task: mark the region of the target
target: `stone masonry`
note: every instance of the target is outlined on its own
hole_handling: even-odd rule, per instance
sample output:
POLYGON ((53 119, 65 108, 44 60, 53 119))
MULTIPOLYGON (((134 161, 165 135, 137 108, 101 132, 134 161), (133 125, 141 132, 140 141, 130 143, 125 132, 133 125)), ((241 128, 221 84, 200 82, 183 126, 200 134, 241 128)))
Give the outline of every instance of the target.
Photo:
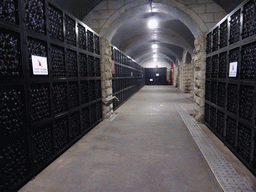
POLYGON ((173 83, 174 87, 178 88, 179 86, 179 73, 178 66, 176 65, 174 65, 173 73, 174 79, 173 77, 174 81, 173 83))
POLYGON ((194 112, 194 116, 197 121, 202 122, 204 121, 204 115, 205 95, 205 80, 206 60, 206 33, 203 33, 195 39, 195 44, 194 55, 192 59, 192 60, 194 67, 194 112))
POLYGON ((103 119, 108 119, 113 113, 113 104, 112 99, 108 99, 111 98, 112 98, 112 92, 113 94, 112 85, 112 61, 111 56, 112 54, 111 49, 111 45, 109 41, 102 37, 100 39, 100 44, 101 68, 101 79, 102 89, 102 93, 103 109, 102 107, 103 113, 103 119))
POLYGON ((182 88, 183 92, 188 93, 194 92, 193 91, 193 77, 194 79, 193 72, 193 65, 191 64, 186 63, 184 64, 183 65, 183 90, 182 88))
MULTIPOLYGON (((148 4, 148 1, 142 0, 104 0, 97 5, 83 20, 86 24, 100 34, 103 28, 108 28, 112 22, 122 14, 127 11, 143 4, 148 4), (110 19, 112 16, 113 20, 111 22, 110 19)), ((198 16, 194 18, 196 20, 201 19, 206 27, 202 31, 207 31, 210 29, 227 14, 221 7, 212 0, 171 0, 173 1, 167 0, 154 0, 154 3, 160 3, 173 6, 174 5, 181 9, 180 5, 184 6, 183 12, 184 10, 189 16, 191 12, 196 16, 198 16)))

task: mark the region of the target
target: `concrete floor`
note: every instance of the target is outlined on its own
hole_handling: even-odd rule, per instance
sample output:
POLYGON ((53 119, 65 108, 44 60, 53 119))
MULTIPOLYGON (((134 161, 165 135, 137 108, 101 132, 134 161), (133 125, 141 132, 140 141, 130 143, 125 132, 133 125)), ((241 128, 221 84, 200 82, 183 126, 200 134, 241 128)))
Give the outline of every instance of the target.
MULTIPOLYGON (((187 191, 204 192, 217 192, 222 190, 216 179, 176 109, 174 104, 181 104, 191 114, 193 110, 193 103, 190 99, 191 96, 187 94, 182 94, 175 88, 168 86, 145 86, 141 91, 136 94, 116 111, 119 114, 111 121, 104 121, 97 126, 38 175, 20 190, 21 192, 48 191, 46 192, 73 191, 83 191, 87 192, 102 191, 122 191, 143 192, 160 191, 183 192, 187 191)), ((246 176, 253 186, 255 182, 255 177, 246 172, 246 176)), ((218 147, 223 147, 220 143, 218 147)), ((214 136, 211 135, 214 141, 214 136)))

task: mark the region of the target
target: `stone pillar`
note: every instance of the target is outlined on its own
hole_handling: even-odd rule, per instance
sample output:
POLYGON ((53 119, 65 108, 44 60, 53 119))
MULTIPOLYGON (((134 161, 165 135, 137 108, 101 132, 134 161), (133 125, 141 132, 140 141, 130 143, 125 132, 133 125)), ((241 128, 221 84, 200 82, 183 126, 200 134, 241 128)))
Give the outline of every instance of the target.
POLYGON ((194 115, 195 119, 199 122, 203 122, 204 120, 204 115, 205 95, 205 81, 206 61, 206 33, 201 33, 195 40, 194 45, 195 43, 194 55, 192 59, 192 60, 194 67, 194 115))
POLYGON ((108 40, 103 37, 101 37, 100 40, 100 47, 101 67, 101 79, 102 93, 102 97, 103 109, 102 107, 103 115, 103 119, 108 119, 113 113, 113 109, 112 92, 113 94, 112 85, 112 63, 111 54, 112 56, 111 48, 111 44, 108 40))
POLYGON ((180 70, 180 88, 179 86, 180 90, 181 90, 186 93, 191 93, 192 89, 193 81, 193 65, 192 65, 189 63, 187 63, 187 57, 188 53, 187 51, 183 51, 182 60, 179 64, 180 70))
POLYGON ((179 65, 178 67, 179 64, 177 60, 176 64, 177 63, 175 66, 174 64, 173 71, 174 75, 173 79, 173 83, 174 87, 179 88, 179 65))
POLYGON ((178 62, 178 67, 179 73, 178 71, 179 78, 178 76, 179 80, 179 84, 178 87, 181 91, 183 87, 183 63, 179 61, 178 62))
POLYGON ((194 79, 193 70, 193 65, 191 64, 186 64, 188 63, 184 64, 183 65, 183 91, 186 93, 192 93, 193 91, 192 92, 193 86, 192 88, 193 84, 193 77, 194 79))
POLYGON ((174 82, 173 83, 174 87, 178 88, 179 84, 179 76, 178 65, 174 65, 173 72, 174 77, 173 80, 174 82))

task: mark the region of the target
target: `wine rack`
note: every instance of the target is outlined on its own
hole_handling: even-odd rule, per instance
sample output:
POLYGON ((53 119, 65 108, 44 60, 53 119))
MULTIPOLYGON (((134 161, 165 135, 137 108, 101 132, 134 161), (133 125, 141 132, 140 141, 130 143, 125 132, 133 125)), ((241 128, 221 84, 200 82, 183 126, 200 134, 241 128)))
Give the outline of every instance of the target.
POLYGON ((240 19, 241 12, 239 9, 238 11, 231 15, 230 20, 230 40, 229 38, 230 44, 232 44, 239 41, 240 39, 240 24, 241 26, 240 19))
POLYGON ((69 129, 68 118, 66 117, 62 117, 55 120, 53 128, 54 130, 55 143, 54 146, 55 151, 58 152, 65 148, 69 143, 70 142, 69 135, 69 129))
POLYGON ((76 25, 75 27, 76 23, 75 20, 70 17, 67 15, 65 15, 65 23, 66 29, 65 27, 66 32, 65 36, 66 40, 67 43, 75 46, 76 44, 76 25))
POLYGON ((101 76, 100 62, 100 59, 99 58, 95 58, 94 61, 95 72, 95 76, 99 76, 97 77, 101 76))
POLYGON ((210 124, 210 106, 207 104, 205 104, 205 122, 208 124, 210 124))
POLYGON ((67 59, 67 64, 68 76, 71 77, 76 77, 78 73, 77 61, 77 57, 76 52, 71 50, 67 50, 67 55, 66 53, 67 59))
POLYGON ((100 53, 100 46, 99 37, 94 35, 95 45, 95 53, 99 55, 100 53))
POLYGON ((102 120, 100 53, 100 42, 99 35, 93 31, 89 27, 56 4, 54 0, 5 0, 0 2, 0 103, 1 107, 0 116, 1 133, 0 138, 1 165, 0 170, 0 191, 16 191, 35 176, 102 120), (43 68, 47 73, 38 73, 43 68))
POLYGON ((60 77, 65 77, 66 75, 65 57, 64 48, 59 47, 54 45, 52 45, 50 49, 51 59, 51 63, 53 76, 60 77))
POLYGON ((217 116, 216 109, 213 107, 211 107, 210 110, 210 118, 211 116, 210 121, 210 125, 212 129, 216 130, 216 126, 217 118, 216 114, 217 116))
POLYGON ((33 154, 34 156, 33 161, 35 165, 35 166, 40 167, 46 163, 52 157, 53 153, 52 134, 51 130, 52 130, 51 126, 47 125, 46 126, 40 127, 41 128, 36 127, 32 136, 32 144, 34 153, 33 154))
POLYGON ((253 86, 242 85, 240 86, 239 95, 239 116, 248 121, 251 122, 253 121, 253 111, 255 103, 254 102, 253 98, 255 93, 254 88, 253 86))
POLYGON ((50 90, 48 85, 46 84, 35 84, 37 85, 32 85, 29 91, 30 92, 31 110, 31 119, 33 123, 37 123, 46 119, 50 117, 51 116, 50 105, 50 90))
POLYGON ((86 108, 82 109, 82 131, 85 131, 89 129, 90 125, 90 111, 89 107, 84 107, 86 108))
POLYGON ((87 31, 87 37, 88 45, 88 49, 90 52, 94 52, 94 36, 92 32, 91 31, 87 31))
POLYGON ((205 99, 209 101, 211 100, 211 82, 210 81, 206 81, 206 88, 205 99))
POLYGON ((206 43, 207 41, 206 48, 206 53, 210 53, 212 48, 211 49, 212 45, 212 33, 208 33, 207 36, 206 43))
POLYGON ((220 26, 220 48, 226 47, 228 44, 228 23, 227 19, 221 23, 220 26))
POLYGON ((81 113, 77 112, 70 115, 70 129, 71 127, 70 138, 71 140, 77 138, 79 136, 80 132, 80 114, 81 113))
POLYGON ((0 77, 5 78, 9 78, 20 77, 22 74, 21 53, 20 55, 20 43, 19 36, 18 34, 11 31, 6 30, 2 28, 0 28, 1 32, 0 33, 0 64, 1 62, 0 69, 0 77))
POLYGON ((230 117, 227 117, 226 135, 226 140, 229 145, 234 149, 235 149, 236 145, 237 131, 236 120, 230 117))
POLYGON ((217 122, 216 131, 218 135, 219 133, 219 135, 222 139, 224 138, 225 126, 225 114, 223 112, 219 111, 217 113, 217 122))
POLYGON ((89 92, 88 90, 89 94, 89 100, 92 101, 96 99, 96 92, 94 91, 95 89, 95 81, 94 80, 90 80, 89 83, 88 88, 89 92))
POLYGON ((78 24, 78 44, 79 48, 86 50, 86 31, 85 27, 80 24, 78 24))
POLYGON ((209 78, 211 77, 212 63, 212 58, 211 57, 207 57, 206 60, 206 77, 209 78))
POLYGON ((79 68, 81 77, 86 77, 88 74, 87 58, 88 57, 84 54, 79 54, 79 62, 80 70, 79 68))
POLYGON ((217 96, 217 92, 218 94, 217 89, 218 89, 217 82, 218 81, 212 81, 211 84, 211 102, 215 104, 217 103, 217 98, 218 100, 217 96))
POLYGON ((238 110, 237 106, 238 100, 238 85, 234 84, 229 84, 228 86, 228 90, 227 105, 227 110, 235 114, 237 114, 237 110, 238 110))
POLYGON ((253 80, 255 78, 256 74, 255 66, 256 68, 255 59, 256 55, 256 42, 250 44, 242 46, 241 63, 241 79, 249 80, 253 80))
POLYGON ((219 60, 218 55, 214 55, 212 58, 212 62, 211 77, 213 78, 217 78, 218 74, 218 70, 219 60))
POLYGON ((93 77, 91 76, 95 76, 94 63, 94 57, 92 56, 88 56, 88 76, 93 77))
POLYGON ((219 45, 219 27, 217 27, 213 30, 212 37, 212 52, 216 51, 217 49, 218 51, 219 45))
POLYGON ((68 108, 67 103, 68 105, 67 98, 67 85, 64 83, 54 83, 53 86, 53 92, 52 90, 53 99, 54 109, 53 107, 54 114, 56 114, 67 111, 68 108))
POLYGON ((89 102, 88 87, 88 81, 82 81, 80 82, 81 98, 82 104, 87 103, 89 102))
POLYGON ((25 0, 25 22, 26 28, 33 31, 38 33, 45 34, 46 30, 46 25, 45 12, 45 8, 44 1, 42 0, 25 0))
POLYGON ((13 23, 18 23, 18 0, 4 0, 6 1, 1 1, 0 4, 0 8, 1 12, 0 13, 0 19, 3 20, 13 23))
POLYGON ((256 50, 256 29, 255 24, 256 4, 256 0, 246 0, 218 23, 210 30, 206 38, 207 44, 206 75, 205 114, 205 123, 230 149, 249 169, 256 176, 256 146, 254 137, 256 129, 256 66, 255 62, 256 50), (217 47, 217 40, 219 43, 219 47, 217 47))
POLYGON ((223 82, 219 82, 218 85, 218 91, 217 89, 218 93, 217 100, 217 105, 221 107, 225 108, 226 96, 226 84, 223 82))
POLYGON ((37 39, 29 37, 28 38, 28 56, 31 61, 31 56, 34 55, 38 56, 47 57, 47 43, 44 41, 37 39))
POLYGON ((251 149, 252 139, 252 130, 244 125, 240 123, 239 122, 238 129, 238 134, 237 149, 238 153, 248 162, 250 162, 251 149))
POLYGON ((17 86, 9 87, 11 86, 2 86, 1 89, 0 93, 1 107, 0 115, 1 135, 0 137, 2 141, 4 137, 8 137, 12 135, 20 132, 23 131, 24 127, 24 116, 25 118, 24 109, 24 101, 23 94, 24 96, 24 91, 17 86))
POLYGON ((50 37, 58 40, 62 41, 64 40, 63 23, 63 15, 62 11, 61 11, 52 5, 50 3, 48 7, 49 23, 49 33, 50 37))
POLYGON ((227 69, 228 63, 227 52, 222 52, 224 53, 220 53, 219 56, 219 61, 218 74, 218 78, 226 78, 227 76, 227 69))
POLYGON ((138 91, 145 85, 145 71, 143 67, 142 67, 129 57, 115 47, 112 47, 112 59, 114 60, 115 64, 115 73, 113 76, 112 82, 113 94, 115 96, 119 99, 119 102, 116 101, 118 100, 114 100, 114 110, 118 107, 138 91))
POLYGON ((69 100, 69 107, 72 108, 73 108, 79 105, 79 95, 78 84, 75 82, 71 82, 68 84, 69 96, 68 94, 69 100))
POLYGON ((1 175, 0 191, 5 191, 12 186, 22 182, 29 176, 30 166, 28 147, 28 143, 25 139, 19 138, 20 139, 16 141, 12 141, 12 143, 5 143, 5 146, 2 146, 0 150, 1 156, 1 163, 3 163, 3 166, 1 166, 0 177, 1 175))

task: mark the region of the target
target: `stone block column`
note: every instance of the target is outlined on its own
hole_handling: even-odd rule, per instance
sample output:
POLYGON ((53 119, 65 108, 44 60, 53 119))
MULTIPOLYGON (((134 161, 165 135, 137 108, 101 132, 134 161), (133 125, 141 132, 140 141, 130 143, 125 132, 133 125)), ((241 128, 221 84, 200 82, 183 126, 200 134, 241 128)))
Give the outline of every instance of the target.
POLYGON ((192 88, 193 90, 192 84, 193 86, 193 77, 194 79, 193 72, 193 65, 191 64, 183 64, 183 90, 185 93, 189 93, 193 92, 192 88))
POLYGON ((107 119, 114 113, 113 110, 113 100, 112 96, 113 92, 112 87, 112 62, 113 62, 111 58, 112 53, 111 48, 111 44, 108 40, 103 37, 101 37, 100 40, 100 45, 101 69, 101 76, 102 96, 102 101, 103 105, 102 109, 103 113, 103 119, 107 119))
POLYGON ((179 86, 179 73, 178 66, 176 65, 174 65, 173 72, 174 78, 173 79, 173 83, 174 87, 178 88, 179 86))
POLYGON ((192 60, 194 67, 194 115, 195 119, 199 122, 204 122, 204 115, 205 95, 205 80, 206 60, 206 33, 201 33, 195 40, 195 44, 194 55, 192 59, 192 60))

